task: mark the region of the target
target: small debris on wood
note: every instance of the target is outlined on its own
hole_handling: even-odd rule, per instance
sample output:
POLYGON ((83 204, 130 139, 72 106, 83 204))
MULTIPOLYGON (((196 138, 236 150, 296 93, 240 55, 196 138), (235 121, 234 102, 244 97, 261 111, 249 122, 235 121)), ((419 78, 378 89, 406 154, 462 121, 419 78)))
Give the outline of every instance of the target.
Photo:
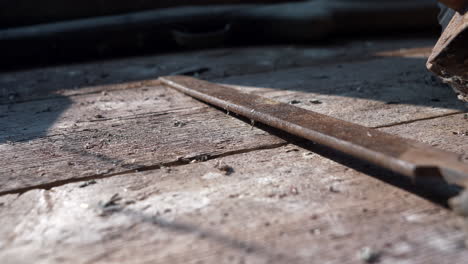
POLYGON ((466 131, 453 131, 452 133, 453 135, 468 136, 468 130, 466 131))
POLYGON ((80 185, 79 184, 79 188, 84 188, 90 185, 92 185, 98 183, 94 180, 89 180, 91 181, 88 181, 80 185))
POLYGON ((292 186, 290 189, 290 193, 293 195, 298 195, 299 193, 298 189, 296 187, 292 186))
POLYGON ((299 104, 302 102, 298 100, 295 100, 295 99, 290 101, 289 100, 289 104, 296 105, 294 104, 299 104))
POLYGON ((191 159, 184 156, 179 156, 175 159, 179 162, 182 163, 189 163, 193 161, 194 160, 189 160, 191 159))
POLYGON ((251 124, 250 130, 254 130, 253 129, 255 125, 255 120, 251 119, 250 122, 250 126, 251 124))
POLYGON ((366 263, 375 263, 379 261, 380 259, 380 252, 374 250, 370 247, 363 247, 358 253, 358 255, 359 259, 366 263))
POLYGON ((340 193, 340 191, 333 186, 329 186, 329 191, 333 193, 340 193))
POLYGON ((286 153, 294 152, 298 152, 300 150, 296 148, 293 148, 291 149, 286 150, 286 153))
POLYGON ((173 125, 175 126, 173 127, 180 127, 178 128, 183 127, 187 124, 185 122, 177 120, 178 121, 175 121, 173 125))
POLYGON ((311 152, 306 152, 308 153, 303 153, 302 155, 304 159, 312 159, 315 155, 315 154, 311 152))
POLYGON ((322 101, 318 100, 309 100, 309 103, 318 105, 324 103, 322 101))
POLYGON ((117 193, 113 195, 107 202, 103 204, 103 207, 108 207, 113 206, 118 204, 116 203, 122 200, 122 198, 118 193, 117 193))
POLYGON ((100 119, 105 118, 103 115, 99 114, 98 114, 93 117, 100 119))
POLYGON ((102 175, 107 174, 113 171, 113 168, 107 168, 109 169, 96 170, 96 174, 98 175, 102 175))
POLYGON ((232 174, 233 172, 234 174, 234 170, 231 166, 227 165, 220 165, 222 166, 218 167, 219 170, 223 172, 224 172, 225 175, 228 176, 232 174))
POLYGON ((201 155, 191 156, 181 156, 177 157, 177 161, 183 163, 189 163, 191 164, 199 162, 204 162, 209 160, 211 156, 208 154, 199 154, 201 155))
POLYGON ((84 147, 86 148, 84 149, 91 149, 95 147, 96 145, 92 143, 88 143, 90 142, 86 143, 84 147))
POLYGON ((120 202, 122 199, 118 193, 116 193, 106 202, 99 202, 98 205, 100 209, 99 215, 102 216, 107 216, 113 213, 121 211, 123 208, 120 202))
POLYGON ((127 200, 123 203, 126 205, 134 204, 137 202, 133 200, 127 200))
POLYGON ((211 155, 205 154, 200 154, 202 155, 198 155, 193 158, 191 162, 191 163, 196 162, 204 162, 208 160, 209 160, 210 156, 211 155))
POLYGON ((230 166, 219 161, 218 160, 214 167, 221 171, 227 176, 232 175, 230 174, 234 173, 234 168, 230 166))

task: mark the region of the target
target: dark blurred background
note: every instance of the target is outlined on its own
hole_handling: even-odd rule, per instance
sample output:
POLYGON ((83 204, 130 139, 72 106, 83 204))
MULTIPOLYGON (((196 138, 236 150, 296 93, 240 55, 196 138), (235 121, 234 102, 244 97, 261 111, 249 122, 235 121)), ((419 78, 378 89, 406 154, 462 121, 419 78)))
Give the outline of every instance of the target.
POLYGON ((162 0, 158 1, 140 0, 129 1, 119 0, 86 0, 78 1, 44 0, 40 1, 26 0, 0 0, 0 69, 4 71, 61 63, 100 59, 118 56, 137 55, 189 49, 202 49, 229 45, 280 44, 308 44, 329 41, 341 41, 370 34, 385 36, 397 34, 438 34, 440 30, 437 21, 438 8, 435 0, 414 0, 410 1, 394 0, 311 0, 307 1, 289 0, 162 0))

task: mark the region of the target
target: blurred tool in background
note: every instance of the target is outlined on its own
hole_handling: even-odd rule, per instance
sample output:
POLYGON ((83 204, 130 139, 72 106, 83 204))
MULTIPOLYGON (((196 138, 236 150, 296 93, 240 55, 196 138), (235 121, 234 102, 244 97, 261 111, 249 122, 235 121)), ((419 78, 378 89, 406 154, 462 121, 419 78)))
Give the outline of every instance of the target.
POLYGON ((105 56, 125 55, 167 50, 177 48, 206 48, 224 45, 263 43, 313 43, 318 40, 333 36, 346 34, 354 36, 370 32, 384 34, 418 31, 437 28, 436 18, 438 9, 434 0, 415 0, 411 1, 393 0, 311 0, 307 1, 269 0, 248 1, 244 0, 152 1, 74 1, 70 3, 56 0, 35 1, 27 0, 13 1, 0 1, 0 49, 3 68, 21 65, 46 64, 50 62, 101 58, 105 56))
POLYGON ((452 86, 457 94, 459 99, 468 102, 468 15, 466 12, 468 8, 468 0, 440 0, 446 5, 441 5, 441 12, 439 16, 439 20, 444 30, 431 55, 428 60, 427 67, 444 81, 452 86))
MULTIPOLYGON (((66 62, 115 56, 130 55, 188 48, 209 48, 227 45, 265 43, 308 44, 335 36, 356 37, 368 33, 375 33, 385 36, 407 32, 417 33, 426 30, 437 30, 437 20, 438 6, 434 0, 303 0, 244 0, 150 1, 146 0, 132 1, 89 1, 74 1, 69 3, 57 0, 45 0, 40 2, 28 0, 0 1, 0 68, 8 70, 19 67, 28 67, 59 62, 66 62)), ((438 20, 446 29, 427 64, 429 69, 454 87, 460 99, 468 101, 468 54, 466 0, 441 0, 444 4, 438 20)))

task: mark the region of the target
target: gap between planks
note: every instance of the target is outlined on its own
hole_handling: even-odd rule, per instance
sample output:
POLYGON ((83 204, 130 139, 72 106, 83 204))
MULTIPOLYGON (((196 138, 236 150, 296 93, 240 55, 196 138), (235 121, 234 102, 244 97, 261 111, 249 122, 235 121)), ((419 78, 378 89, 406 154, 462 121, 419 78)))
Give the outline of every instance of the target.
POLYGON ((461 114, 468 113, 468 111, 458 111, 458 112, 443 114, 435 116, 433 116, 411 120, 404 121, 392 123, 384 125, 370 127, 370 128, 377 129, 383 128, 396 127, 402 125, 410 124, 423 121, 432 120, 445 117, 453 116, 461 114))
MULTIPOLYGON (((176 160, 148 166, 143 166, 137 169, 133 169, 111 174, 97 174, 81 177, 56 181, 18 189, 2 192, 0 192, 0 196, 11 194, 21 194, 31 190, 42 189, 50 189, 56 187, 63 186, 68 184, 108 178, 123 175, 146 171, 157 170, 164 168, 178 167, 190 164, 193 162, 204 162, 229 156, 233 156, 253 152, 262 150, 279 148, 291 144, 291 142, 285 142, 283 143, 279 143, 238 150, 235 150, 213 155, 209 154, 205 155, 198 155, 194 157, 179 158, 176 160)), ((394 127, 429 120, 458 115, 466 112, 461 112, 451 113, 436 116, 394 123, 386 125, 372 127, 370 128, 376 129, 394 127)))
POLYGON ((265 145, 247 149, 235 150, 213 155, 198 155, 194 157, 182 158, 172 161, 149 166, 143 166, 140 168, 128 170, 112 174, 98 174, 76 178, 61 180, 38 185, 8 191, 0 192, 0 196, 12 194, 21 194, 32 190, 43 189, 47 190, 56 187, 63 186, 68 184, 82 182, 86 181, 103 179, 123 175, 146 171, 157 170, 164 168, 178 167, 190 164, 194 162, 204 162, 221 158, 263 150, 280 148, 289 144, 287 141, 283 143, 278 143, 269 145, 265 145))

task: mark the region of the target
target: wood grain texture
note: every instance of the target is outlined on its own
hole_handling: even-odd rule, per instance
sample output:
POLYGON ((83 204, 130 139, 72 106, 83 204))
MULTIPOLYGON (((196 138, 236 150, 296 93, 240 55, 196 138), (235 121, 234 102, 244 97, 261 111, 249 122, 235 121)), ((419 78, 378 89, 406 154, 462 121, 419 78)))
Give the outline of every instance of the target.
MULTIPOLYGON (((55 97, 97 92, 107 89, 123 89, 120 85, 102 86, 106 84, 116 84, 157 79, 158 77, 175 73, 191 72, 203 69, 196 74, 200 78, 210 80, 232 76, 266 72, 290 68, 326 64, 334 64, 346 61, 366 60, 371 59, 378 53, 387 51, 399 51, 406 48, 423 47, 431 46, 433 41, 424 38, 420 39, 385 41, 380 40, 370 41, 356 41, 340 45, 314 46, 241 47, 198 51, 189 51, 172 54, 165 54, 125 59, 120 59, 71 65, 65 65, 13 72, 0 73, 0 104, 6 104, 55 97)), ((422 56, 428 55, 423 52, 422 56)), ((127 85, 124 89, 128 89, 127 85)))
POLYGON ((0 223, 4 228, 0 229, 0 258, 10 263, 129 263, 310 263, 316 262, 339 263, 364 263, 359 252, 368 247, 379 256, 379 263, 445 263, 448 259, 452 263, 463 263, 468 254, 464 247, 464 236, 460 219, 447 210, 406 191, 396 188, 305 149, 290 145, 279 148, 229 156, 222 159, 153 171, 123 175, 97 181, 85 187, 80 183, 70 184, 48 190, 32 190, 20 196, 10 195, 0 197, 0 223), (232 167, 234 172, 228 176, 218 169, 220 163, 232 167), (110 206, 103 205, 117 194, 120 199, 110 206))
POLYGON ((423 59, 399 57, 385 57, 372 60, 359 62, 350 62, 302 68, 280 70, 273 73, 264 73, 226 78, 215 80, 221 83, 239 87, 242 91, 251 92, 283 102, 291 102, 303 108, 369 127, 376 127, 463 112, 466 108, 463 103, 457 101, 453 92, 445 85, 439 83, 425 68, 423 59))
POLYGON ((399 135, 408 138, 417 140, 431 145, 435 147, 449 150, 460 154, 465 161, 468 162, 468 114, 458 114, 452 116, 427 120, 423 120, 409 124, 384 128, 380 130, 390 133, 399 135))
MULTIPOLYGON (((28 188, 54 186, 72 181, 113 175, 127 171, 194 159, 251 149, 275 146, 285 142, 263 132, 250 132, 248 124, 225 116, 221 113, 183 95, 163 87, 155 79, 127 83, 86 87, 64 91, 51 96, 49 89, 29 90, 35 86, 27 82, 20 89, 26 96, 22 102, 0 105, 0 121, 5 125, 0 128, 0 159, 8 162, 0 170, 8 176, 1 179, 0 193, 23 191, 28 188), (192 135, 206 135, 194 139, 192 135)), ((337 55, 338 50, 331 49, 326 52, 315 49, 282 49, 266 50, 256 56, 240 63, 239 56, 255 54, 255 49, 231 51, 224 62, 211 51, 200 53, 199 58, 216 58, 204 60, 212 65, 225 65, 221 67, 209 66, 216 70, 204 77, 215 78, 224 69, 237 69, 237 74, 243 71, 244 75, 217 79, 221 83, 235 84, 239 89, 269 97, 279 101, 296 103, 301 107, 367 126, 385 126, 460 112, 462 106, 450 98, 452 92, 432 80, 414 55, 420 56, 421 51, 417 49, 408 52, 390 53, 381 58, 335 64, 330 61, 319 67, 303 67, 256 74, 246 74, 260 70, 254 67, 238 68, 254 59, 268 58, 269 63, 256 62, 268 66, 262 70, 274 69, 272 64, 291 65, 279 59, 287 55, 294 55, 290 60, 301 56, 304 64, 309 52, 312 57, 337 55), (242 88, 236 84, 251 85, 242 88)), ((84 73, 91 72, 95 64, 84 67, 72 66, 84 73)), ((181 63, 190 61, 187 56, 179 55, 181 60, 172 66, 181 68, 181 63)), ((30 74, 41 76, 39 71, 19 74, 21 81, 30 74)), ((55 68, 61 74, 69 74, 70 67, 55 68)), ((145 65, 139 58, 133 63, 127 62, 127 69, 133 65, 145 65)), ((165 61, 172 57, 162 57, 161 67, 169 67, 165 61)), ((358 44, 354 49, 355 53, 363 52, 358 44)), ((67 82, 59 82, 63 87, 67 87, 67 82)), ((114 73, 125 72, 125 67, 114 73)), ((107 66, 116 64, 112 61, 107 66)), ((370 47, 369 51, 378 48, 370 47)))
POLYGON ((113 174, 172 163, 188 162, 199 159, 207 159, 225 153, 272 147, 285 143, 284 141, 215 109, 210 108, 188 97, 162 86, 152 86, 135 89, 111 91, 105 94, 94 94, 13 105, 3 119, 7 125, 0 130, 0 159, 5 163, 0 169, 0 174, 5 176, 0 179, 0 193, 16 191, 37 186, 45 186, 64 183, 71 180, 108 176, 113 174))
MULTIPOLYGON (((463 221, 445 208, 426 199, 407 183, 392 180, 395 175, 308 144, 294 145, 250 124, 160 85, 154 78, 191 66, 209 66, 210 70, 199 74, 202 78, 232 85, 240 89, 340 118, 425 142, 467 156, 466 120, 463 105, 459 104, 449 89, 432 80, 425 70, 421 50, 400 50, 402 42, 385 41, 378 44, 359 42, 338 48, 322 49, 301 47, 245 48, 197 52, 48 68, 0 75, 0 85, 3 97, 0 103, 0 204, 0 263, 351 263, 365 263, 370 253, 379 256, 378 263, 403 263, 414 264, 464 263, 467 257, 463 221), (384 50, 388 52, 354 61, 343 52, 370 54, 384 50)), ((409 40, 409 47, 417 47, 421 42, 409 40)))
POLYGON ((430 81, 430 77, 413 57, 424 56, 425 51, 420 49, 391 51, 396 47, 419 46, 427 42, 423 39, 404 42, 368 44, 356 43, 351 45, 350 54, 344 57, 344 61, 361 54, 361 61, 341 63, 337 56, 343 53, 345 47, 323 49, 289 47, 232 49, 162 56, 149 59, 139 58, 84 65, 65 66, 1 75, 0 80, 4 84, 3 95, 10 91, 18 92, 18 98, 13 96, 14 103, 1 103, 0 128, 0 160, 7 161, 0 171, 9 176, 1 178, 0 193, 24 190, 36 186, 51 186, 75 180, 107 176, 135 169, 141 169, 168 163, 214 155, 279 144, 283 141, 271 136, 250 136, 258 132, 250 132, 248 124, 225 116, 219 112, 176 92, 163 87, 153 79, 123 83, 118 82, 143 79, 159 74, 208 67, 209 71, 201 73, 203 78, 213 79, 228 75, 241 75, 216 79, 221 83, 255 85, 253 89, 246 87, 239 88, 285 102, 297 101, 299 106, 346 120, 370 126, 386 125, 459 112, 460 105, 447 99, 450 95, 448 89, 430 81), (370 54, 384 50, 391 50, 383 57, 372 58, 370 54), (434 108, 433 96, 446 100, 434 108), (418 101, 417 96, 431 89, 431 94, 418 101), (289 67, 293 65, 299 68, 260 73, 289 67), (401 88, 403 77, 411 83, 401 88), (322 63, 320 67, 302 67, 322 63), (117 84, 91 86, 108 82, 117 84), (206 135, 194 140, 192 135, 206 135), (422 101, 422 105, 410 105, 422 101))

